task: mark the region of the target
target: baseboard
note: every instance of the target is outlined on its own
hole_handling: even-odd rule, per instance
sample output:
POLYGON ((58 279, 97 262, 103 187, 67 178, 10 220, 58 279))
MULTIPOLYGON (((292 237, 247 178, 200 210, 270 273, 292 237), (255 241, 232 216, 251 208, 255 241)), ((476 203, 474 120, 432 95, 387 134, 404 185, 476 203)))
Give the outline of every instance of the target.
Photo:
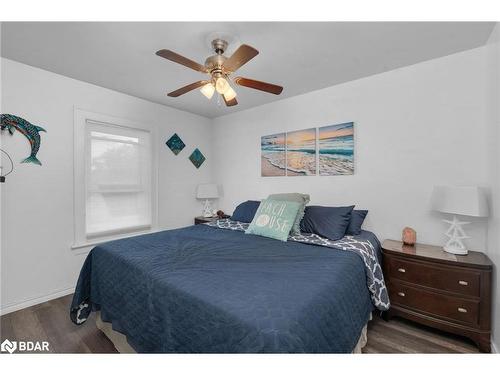
POLYGON ((29 307, 61 297, 65 296, 74 292, 74 287, 61 290, 43 296, 27 299, 23 301, 19 302, 15 302, 1 307, 0 310, 0 316, 29 307))
POLYGON ((491 353, 498 354, 499 354, 499 353, 498 349, 493 341, 491 343, 491 353))

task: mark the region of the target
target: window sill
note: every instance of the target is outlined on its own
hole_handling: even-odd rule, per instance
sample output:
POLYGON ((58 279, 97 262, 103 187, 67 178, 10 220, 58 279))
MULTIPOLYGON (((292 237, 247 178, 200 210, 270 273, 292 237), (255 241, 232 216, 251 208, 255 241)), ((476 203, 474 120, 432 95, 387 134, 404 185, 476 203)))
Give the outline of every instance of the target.
POLYGON ((104 237, 83 242, 74 243, 71 247, 72 250, 76 250, 95 246, 111 241, 128 238, 134 237, 139 235, 148 234, 159 232, 166 229, 151 228, 151 229, 139 231, 131 232, 124 234, 116 235, 112 236, 104 237))

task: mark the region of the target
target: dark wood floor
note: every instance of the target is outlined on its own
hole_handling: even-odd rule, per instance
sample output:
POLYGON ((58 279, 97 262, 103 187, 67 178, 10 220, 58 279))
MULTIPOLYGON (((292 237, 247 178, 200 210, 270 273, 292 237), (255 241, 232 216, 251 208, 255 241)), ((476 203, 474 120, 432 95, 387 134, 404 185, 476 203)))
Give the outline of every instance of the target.
POLYGON ((395 318, 387 322, 376 316, 368 325, 368 343, 363 349, 363 353, 479 353, 478 349, 472 341, 468 339, 417 324, 400 318, 395 318))
MULTIPOLYGON (((0 342, 6 339, 21 341, 48 341, 50 345, 50 351, 58 353, 116 353, 114 346, 104 334, 96 328, 94 313, 84 325, 76 326, 70 321, 68 311, 72 296, 70 295, 8 314, 1 317, 0 324, 0 342)), ((388 322, 376 317, 368 325, 368 343, 363 350, 364 353, 478 353, 477 348, 469 340, 428 328, 397 318, 388 322)))
POLYGON ((113 345, 105 335, 96 327, 94 313, 85 324, 78 326, 72 323, 69 317, 69 311, 72 295, 69 295, 2 316, 0 322, 0 335, 2 343, 5 338, 21 341, 49 341, 49 351, 59 353, 113 353, 117 352, 113 345))

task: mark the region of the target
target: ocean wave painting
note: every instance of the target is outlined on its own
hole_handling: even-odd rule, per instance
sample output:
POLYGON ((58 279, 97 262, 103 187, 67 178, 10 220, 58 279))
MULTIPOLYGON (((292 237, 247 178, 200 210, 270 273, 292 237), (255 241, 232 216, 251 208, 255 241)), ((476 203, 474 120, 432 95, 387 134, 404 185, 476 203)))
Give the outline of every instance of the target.
POLYGON ((285 133, 281 133, 261 137, 261 176, 265 177, 274 176, 285 176, 286 172, 285 138, 285 133))
POLYGON ((302 130, 286 133, 286 162, 287 176, 316 175, 316 128, 302 130))
POLYGON ((327 126, 319 128, 319 174, 323 176, 340 175, 352 175, 354 172, 354 124, 351 122, 335 125, 327 126))

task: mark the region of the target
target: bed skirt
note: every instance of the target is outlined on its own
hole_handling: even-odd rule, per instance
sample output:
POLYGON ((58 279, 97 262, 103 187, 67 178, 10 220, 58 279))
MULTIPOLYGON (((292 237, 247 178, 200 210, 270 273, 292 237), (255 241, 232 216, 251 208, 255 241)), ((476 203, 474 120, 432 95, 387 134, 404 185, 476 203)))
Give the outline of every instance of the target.
MULTIPOLYGON (((129 354, 132 353, 136 353, 136 351, 131 347, 127 341, 126 336, 112 329, 112 324, 107 322, 102 321, 100 311, 97 311, 96 316, 96 322, 97 328, 103 332, 113 344, 119 353, 129 354)), ((352 352, 354 354, 362 354, 362 348, 364 348, 367 343, 367 323, 363 328, 360 336, 357 343, 352 352)), ((371 313, 369 320, 373 319, 371 313)))

